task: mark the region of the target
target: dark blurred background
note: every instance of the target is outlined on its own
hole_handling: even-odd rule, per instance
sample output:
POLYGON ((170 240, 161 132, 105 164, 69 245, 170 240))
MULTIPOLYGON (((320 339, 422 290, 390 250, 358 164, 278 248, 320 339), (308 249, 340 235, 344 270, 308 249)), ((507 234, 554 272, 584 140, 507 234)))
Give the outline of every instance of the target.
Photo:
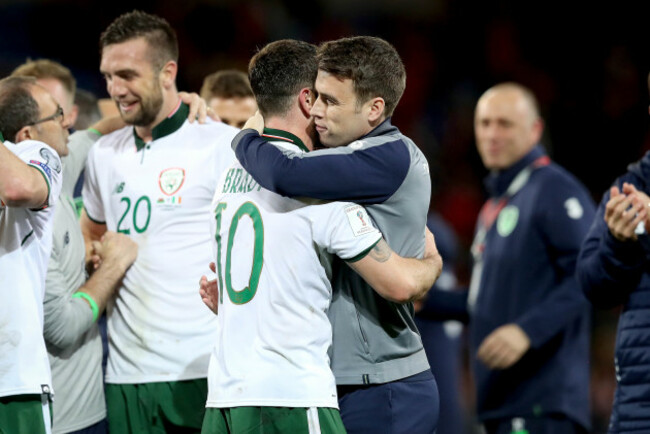
MULTIPOLYGON (((314 43, 345 36, 366 34, 383 37, 395 45, 405 63, 408 75, 406 92, 396 111, 393 122, 419 145, 430 161, 434 186, 432 205, 455 229, 465 253, 457 269, 462 284, 468 280, 469 264, 466 251, 471 241, 475 220, 484 197, 481 180, 485 174, 475 149, 473 134, 473 107, 483 90, 500 81, 515 80, 531 88, 539 97, 547 127, 543 141, 555 161, 567 168, 588 186, 596 202, 615 177, 650 148, 647 78, 650 64, 647 42, 647 3, 622 1, 605 3, 560 1, 543 2, 444 0, 315 0, 304 2, 293 0, 247 1, 170 0, 93 2, 78 0, 0 1, 0 76, 6 75, 27 58, 52 58, 69 67, 78 80, 78 87, 106 98, 103 79, 98 72, 99 58, 97 41, 102 30, 118 15, 136 8, 165 17, 178 32, 181 51, 178 82, 179 90, 199 91, 204 76, 218 69, 233 68, 246 69, 247 61, 257 48, 275 39, 298 38, 314 43)), ((617 312, 596 312, 594 325, 592 405, 598 433, 608 419, 613 390, 613 339, 617 312)), ((471 393, 467 393, 467 406, 471 410, 471 393)))

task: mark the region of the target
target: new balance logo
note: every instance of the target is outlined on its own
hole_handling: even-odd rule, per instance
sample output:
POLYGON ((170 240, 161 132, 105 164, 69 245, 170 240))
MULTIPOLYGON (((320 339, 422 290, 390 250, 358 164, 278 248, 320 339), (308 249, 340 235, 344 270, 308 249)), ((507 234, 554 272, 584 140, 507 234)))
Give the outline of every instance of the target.
POLYGON ((125 182, 121 182, 116 184, 114 190, 113 189, 113 194, 117 194, 122 193, 123 190, 125 185, 125 182))

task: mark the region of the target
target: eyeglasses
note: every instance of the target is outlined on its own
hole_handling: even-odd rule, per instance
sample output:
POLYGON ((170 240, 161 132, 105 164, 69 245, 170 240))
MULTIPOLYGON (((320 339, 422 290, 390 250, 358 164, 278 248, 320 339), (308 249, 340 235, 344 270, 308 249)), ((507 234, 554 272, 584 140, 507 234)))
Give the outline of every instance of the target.
POLYGON ((27 124, 27 126, 31 126, 46 122, 52 120, 56 121, 60 123, 63 121, 64 116, 64 112, 61 106, 57 105, 57 109, 55 113, 53 115, 40 119, 29 124, 27 124))

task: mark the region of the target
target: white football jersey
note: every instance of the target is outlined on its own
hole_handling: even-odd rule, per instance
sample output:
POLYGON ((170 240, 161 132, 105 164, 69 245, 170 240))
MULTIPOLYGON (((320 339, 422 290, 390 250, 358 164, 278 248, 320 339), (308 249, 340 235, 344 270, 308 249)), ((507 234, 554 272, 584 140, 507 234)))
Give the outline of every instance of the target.
POLYGON ((59 195, 61 187, 61 162, 56 152, 45 143, 29 140, 16 144, 4 142, 5 146, 26 163, 40 172, 48 183, 49 193, 47 207, 37 210, 5 206, 0 200, 0 397, 24 394, 38 394, 52 390, 49 363, 43 336, 43 302, 45 277, 52 244, 53 207, 59 195))
MULTIPOLYGON (((381 238, 381 234, 373 225, 363 207, 355 204, 338 202, 308 206, 303 203, 265 190, 236 162, 222 176, 213 204, 214 217, 212 222, 220 297, 219 306, 219 332, 210 363, 207 407, 264 406, 338 408, 335 380, 330 368, 328 353, 332 340, 331 326, 327 316, 332 294, 330 260, 332 254, 351 261, 363 257, 381 238)), ((295 146, 284 142, 273 142, 277 146, 295 146)), ((284 133, 295 142, 297 137, 284 133)))
POLYGON ((212 312, 204 306, 198 294, 198 282, 201 275, 206 274, 211 257, 210 221, 212 217, 210 206, 220 174, 234 159, 230 142, 239 130, 214 121, 201 125, 187 122, 188 106, 182 105, 176 113, 154 128, 152 142, 146 144, 136 136, 134 127, 127 127, 99 139, 89 153, 83 193, 84 205, 90 218, 98 222, 105 222, 108 230, 125 233, 139 245, 137 260, 126 273, 114 304, 108 308, 109 354, 106 377, 107 383, 138 383, 206 378, 210 350, 216 335, 216 321, 212 312))

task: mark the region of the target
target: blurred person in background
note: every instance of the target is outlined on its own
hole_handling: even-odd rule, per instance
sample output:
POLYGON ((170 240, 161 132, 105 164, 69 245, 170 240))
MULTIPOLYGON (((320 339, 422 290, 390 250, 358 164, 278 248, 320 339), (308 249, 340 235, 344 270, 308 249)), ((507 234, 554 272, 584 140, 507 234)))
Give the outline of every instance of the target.
POLYGON ((75 130, 84 130, 91 127, 92 125, 101 120, 102 116, 98 103, 98 99, 92 92, 82 89, 77 89, 75 95, 75 104, 78 108, 78 112, 77 119, 73 126, 75 130))
POLYGON ((437 246, 444 263, 444 267, 440 276, 429 293, 421 300, 414 302, 415 312, 415 321, 421 336, 428 360, 437 383, 440 396, 440 415, 436 434, 458 434, 464 432, 466 425, 465 410, 461 404, 461 372, 463 365, 462 351, 463 339, 463 324, 456 320, 441 321, 448 315, 440 312, 436 304, 439 297, 451 292, 455 295, 459 293, 458 282, 455 272, 460 246, 452 227, 435 211, 430 211, 427 220, 427 226, 435 236, 437 246))
POLYGON ((470 315, 470 345, 477 396, 478 416, 489 434, 522 433, 585 433, 589 428, 589 306, 580 289, 575 274, 575 265, 580 246, 593 219, 594 205, 585 187, 572 175, 551 161, 539 143, 543 129, 537 101, 530 90, 516 83, 502 83, 487 90, 478 101, 475 113, 475 129, 477 148, 484 165, 490 172, 485 182, 490 198, 483 207, 479 216, 472 251, 474 262, 467 304, 470 315))
POLYGON ((242 128, 245 123, 250 117, 254 115, 257 109, 257 105, 247 76, 244 72, 236 70, 223 70, 210 74, 205 78, 199 95, 206 101, 212 112, 216 114, 224 123, 237 128, 242 128))
MULTIPOLYGON (((78 114, 77 119, 74 125, 74 129, 78 131, 85 130, 91 128, 94 124, 102 119, 102 114, 99 108, 98 100, 93 93, 82 89, 77 89, 75 96, 75 103, 78 108, 78 114)), ((82 164, 81 171, 74 187, 73 197, 79 216, 84 205, 81 196, 81 192, 83 184, 83 177, 84 173, 82 164)), ((105 339, 105 318, 103 315, 100 321, 102 329, 102 333, 104 333, 103 339, 105 339)), ((85 165, 87 150, 83 157, 84 165, 85 165)), ((102 134, 97 129, 98 137, 102 134)), ((113 117, 119 116, 116 113, 113 117)))
MULTIPOLYGON (((597 210, 595 218, 582 247, 578 261, 578 276, 584 292, 594 305, 602 308, 623 307, 619 318, 615 346, 615 368, 617 384, 608 432, 616 434, 650 432, 650 419, 647 414, 650 403, 650 319, 647 312, 650 307, 650 274, 648 266, 650 258, 650 151, 638 161, 628 166, 628 171, 617 179, 603 197, 597 210)), ((650 75, 648 81, 650 89, 650 75)))
POLYGON ((589 357, 590 309, 574 275, 577 256, 594 214, 594 204, 585 187, 572 175, 551 161, 540 144, 543 126, 536 98, 530 90, 518 83, 501 83, 487 90, 476 104, 474 123, 477 149, 484 165, 490 172, 484 183, 490 197, 479 213, 472 250, 474 261, 469 290, 464 292, 431 291, 426 302, 444 319, 453 318, 469 322, 470 354, 476 393, 477 416, 488 434, 568 434, 588 432, 590 425, 589 402, 589 357))

